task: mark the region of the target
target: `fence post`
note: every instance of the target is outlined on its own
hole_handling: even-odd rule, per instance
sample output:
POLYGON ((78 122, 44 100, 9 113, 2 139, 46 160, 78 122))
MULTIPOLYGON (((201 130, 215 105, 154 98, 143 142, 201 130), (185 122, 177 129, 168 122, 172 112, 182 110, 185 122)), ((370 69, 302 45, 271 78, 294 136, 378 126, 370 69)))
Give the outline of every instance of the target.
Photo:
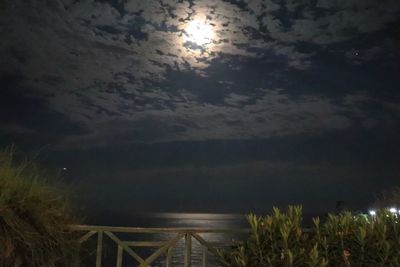
POLYGON ((204 246, 203 245, 203 250, 202 263, 202 267, 207 267, 208 255, 208 248, 204 246))
POLYGON ((102 265, 102 251, 103 235, 103 231, 101 230, 99 230, 98 233, 97 247, 96 256, 96 267, 101 267, 102 265))
POLYGON ((174 247, 170 247, 167 252, 166 267, 173 267, 173 253, 174 247))
POLYGON ((186 233, 185 238, 185 246, 184 263, 184 267, 191 267, 191 259, 192 241, 192 237, 190 233, 186 233))
POLYGON ((118 245, 117 258, 116 267, 122 267, 123 251, 123 249, 121 245, 118 245))

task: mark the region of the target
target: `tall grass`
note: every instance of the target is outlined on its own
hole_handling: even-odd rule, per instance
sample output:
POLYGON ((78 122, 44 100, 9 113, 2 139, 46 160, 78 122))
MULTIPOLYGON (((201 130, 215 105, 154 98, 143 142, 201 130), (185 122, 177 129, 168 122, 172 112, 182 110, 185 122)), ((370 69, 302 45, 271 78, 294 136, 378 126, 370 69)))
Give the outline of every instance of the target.
POLYGON ((27 161, 16 164, 14 158, 12 149, 0 150, 0 267, 7 267, 67 267, 76 266, 78 246, 77 242, 72 233, 68 232, 66 226, 75 222, 75 220, 68 210, 65 200, 56 187, 48 184, 45 179, 43 173, 32 163, 27 161))
POLYGON ((362 215, 354 215, 349 212, 344 212, 340 214, 331 214, 323 223, 315 217, 313 227, 307 231, 302 228, 302 207, 289 207, 286 213, 274 208, 273 214, 264 217, 251 214, 247 217, 251 228, 251 234, 244 244, 236 248, 230 253, 226 255, 226 259, 235 267, 348 267, 400 267, 400 217, 385 210, 379 211, 376 217, 369 217, 362 215))

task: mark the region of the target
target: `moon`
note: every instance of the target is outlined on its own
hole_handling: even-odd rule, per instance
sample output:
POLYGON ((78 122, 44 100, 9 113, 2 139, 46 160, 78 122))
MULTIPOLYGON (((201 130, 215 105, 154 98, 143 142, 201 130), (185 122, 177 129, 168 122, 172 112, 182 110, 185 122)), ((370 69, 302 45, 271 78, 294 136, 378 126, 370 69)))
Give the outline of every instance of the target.
POLYGON ((214 32, 213 27, 206 22, 204 20, 204 22, 197 20, 193 20, 188 23, 188 24, 185 30, 185 34, 184 34, 186 42, 190 42, 194 43, 199 46, 203 46, 212 43, 214 38, 214 32))

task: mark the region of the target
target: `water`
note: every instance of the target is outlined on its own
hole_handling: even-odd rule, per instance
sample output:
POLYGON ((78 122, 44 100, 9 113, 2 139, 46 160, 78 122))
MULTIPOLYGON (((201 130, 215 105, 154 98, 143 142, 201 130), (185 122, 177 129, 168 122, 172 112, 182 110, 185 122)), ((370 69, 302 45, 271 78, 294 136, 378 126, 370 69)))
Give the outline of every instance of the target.
MULTIPOLYGON (((119 220, 113 216, 100 219, 101 224, 106 225, 160 228, 201 228, 224 229, 238 229, 249 228, 244 215, 228 214, 187 213, 145 213, 137 214, 124 219, 124 223, 114 223, 119 220)), ((177 235, 173 234, 161 233, 163 234, 117 234, 119 238, 125 241, 161 241, 170 240, 177 235)), ((243 235, 233 234, 220 234, 209 233, 200 235, 208 242, 221 242, 230 243, 232 239, 239 240, 243 238, 243 235)), ((104 254, 104 267, 115 266, 116 247, 114 243, 105 238, 104 254)), ((192 238, 192 267, 202 266, 203 246, 196 240, 192 238)), ((184 239, 176 244, 173 259, 173 266, 183 266, 184 254, 184 239)), ((147 257, 157 249, 137 248, 133 250, 143 258, 147 257)), ((124 252, 124 257, 123 266, 137 266, 137 262, 133 260, 131 256, 124 252)), ((161 256, 152 266, 157 267, 165 266, 165 256, 161 256)), ((209 263, 207 266, 214 267, 217 265, 212 254, 208 253, 209 263)))
POLYGON ((238 228, 247 227, 245 215, 229 214, 196 213, 146 213, 136 215, 138 219, 142 219, 142 221, 147 221, 146 224, 151 225, 151 227, 173 227, 196 228, 216 228, 220 229, 231 228, 238 228))

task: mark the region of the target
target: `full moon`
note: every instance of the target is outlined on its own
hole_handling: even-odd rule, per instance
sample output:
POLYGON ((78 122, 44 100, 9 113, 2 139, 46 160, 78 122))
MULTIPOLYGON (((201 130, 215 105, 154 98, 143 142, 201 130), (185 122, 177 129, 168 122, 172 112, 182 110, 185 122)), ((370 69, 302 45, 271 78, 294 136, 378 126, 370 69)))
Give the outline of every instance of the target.
POLYGON ((210 43, 213 41, 214 35, 213 27, 205 22, 198 21, 196 20, 192 20, 194 21, 189 22, 185 30, 186 41, 192 42, 200 46, 202 46, 210 43))

